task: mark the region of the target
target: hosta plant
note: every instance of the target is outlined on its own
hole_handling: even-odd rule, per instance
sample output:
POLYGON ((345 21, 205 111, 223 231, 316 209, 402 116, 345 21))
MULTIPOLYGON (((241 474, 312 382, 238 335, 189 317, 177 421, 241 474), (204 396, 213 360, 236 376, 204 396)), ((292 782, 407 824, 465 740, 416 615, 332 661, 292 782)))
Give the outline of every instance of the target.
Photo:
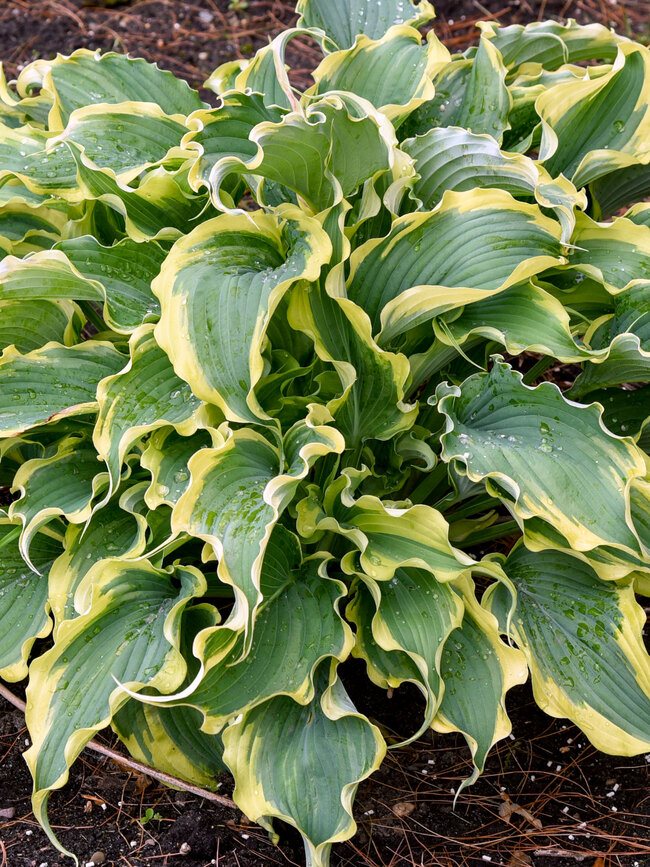
POLYGON ((185 83, 141 60, 84 50, 28 65, 15 83, 0 79, 0 483, 12 492, 0 514, 0 673, 9 682, 29 677, 27 704, 34 812, 50 835, 46 803, 94 732, 110 725, 134 757, 207 788, 225 768, 235 777, 234 798, 245 814, 271 831, 279 818, 301 831, 309 865, 326 866, 332 843, 352 836, 354 791, 380 764, 388 747, 381 730, 355 707, 346 690, 346 658, 360 657, 371 681, 386 689, 413 682, 424 694, 424 712, 408 733, 461 731, 468 743, 476 779, 493 744, 510 733, 505 694, 530 675, 537 704, 550 715, 573 720, 600 751, 628 755, 650 750, 650 664, 641 636, 645 617, 635 594, 650 594, 650 209, 650 58, 647 48, 595 24, 481 25, 478 46, 453 56, 428 28, 434 9, 424 0, 300 0, 298 23, 247 61, 222 65, 206 82, 219 98, 211 108, 185 83), (295 36, 311 38, 324 55, 305 93, 293 86, 283 58, 295 36))

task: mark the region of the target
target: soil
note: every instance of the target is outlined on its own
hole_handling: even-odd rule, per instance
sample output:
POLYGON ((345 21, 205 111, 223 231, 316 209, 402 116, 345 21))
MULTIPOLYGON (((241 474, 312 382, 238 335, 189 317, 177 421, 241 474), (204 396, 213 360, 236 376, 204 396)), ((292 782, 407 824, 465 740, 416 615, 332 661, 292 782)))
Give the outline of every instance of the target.
MULTIPOLYGON (((491 754, 478 784, 461 794, 454 810, 453 793, 472 770, 463 738, 431 732, 407 748, 390 752, 381 770, 360 785, 354 812, 360 830, 351 842, 334 845, 331 867, 465 867, 531 867, 572 867, 580 863, 593 867, 647 867, 650 863, 650 757, 614 758, 597 752, 575 727, 543 715, 535 706, 527 685, 511 691, 507 700, 515 735, 500 743, 491 754)), ((248 823, 243 814, 161 786, 143 776, 126 772, 113 762, 87 752, 74 764, 67 787, 51 796, 50 819, 62 843, 75 850, 84 864, 101 851, 106 867, 251 867, 302 864, 302 845, 294 829, 279 826, 280 846, 273 846, 262 829, 248 823)), ((0 821, 0 864, 10 867, 62 867, 70 863, 53 849, 29 810, 30 777, 21 755, 29 743, 22 714, 4 703, 0 707, 0 747, 2 751, 0 809, 15 809, 14 817, 0 821)), ((342 676, 357 706, 381 726, 389 741, 412 732, 424 709, 419 692, 409 685, 396 690, 391 698, 368 682, 360 662, 345 664, 342 676)), ((231 780, 224 774, 220 793, 231 795, 231 780)))
MULTIPOLYGON (((484 866, 505 867, 650 867, 650 755, 631 758, 610 757, 596 751, 576 728, 539 712, 527 685, 509 693, 508 706, 515 734, 492 750, 483 776, 453 804, 454 791, 472 769, 463 738, 431 732, 407 748, 391 752, 379 772, 360 785, 354 812, 360 830, 351 842, 334 845, 331 867, 439 867, 484 866)), ((174 791, 86 751, 73 767, 68 785, 50 798, 50 821, 62 843, 77 852, 83 864, 91 860, 106 867, 250 867, 304 863, 299 835, 289 826, 279 825, 280 846, 273 846, 260 828, 249 824, 240 812, 222 808, 181 791, 174 791)), ((250 55, 277 32, 295 21, 293 5, 279 0, 140 0, 115 4, 110 0, 90 5, 81 0, 0 0, 0 53, 8 79, 32 60, 84 47, 127 52, 156 62, 198 88, 218 63, 250 55)), ((507 25, 550 17, 600 22, 650 42, 650 1, 635 0, 437 0, 436 33, 454 50, 463 50, 476 36, 475 21, 492 17, 507 25)), ((30 777, 22 756, 29 743, 22 714, 0 698, 0 867, 60 867, 71 863, 54 850, 29 809, 30 777)), ((360 663, 351 660, 344 668, 343 678, 357 706, 379 724, 390 739, 408 736, 421 716, 422 700, 416 689, 405 685, 390 696, 370 684, 360 663)), ((295 83, 306 85, 317 56, 312 46, 295 41, 290 58, 295 83)), ((231 795, 232 781, 224 775, 220 792, 231 795)))

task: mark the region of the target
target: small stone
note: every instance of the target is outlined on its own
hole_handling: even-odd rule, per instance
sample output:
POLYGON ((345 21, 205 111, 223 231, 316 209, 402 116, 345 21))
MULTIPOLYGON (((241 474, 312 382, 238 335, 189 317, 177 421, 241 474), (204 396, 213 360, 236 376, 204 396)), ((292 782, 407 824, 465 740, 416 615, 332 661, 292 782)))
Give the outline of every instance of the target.
POLYGON ((96 851, 91 855, 91 859, 94 863, 96 865, 100 864, 106 861, 106 855, 101 851, 96 851))
POLYGON ((186 855, 190 853, 191 851, 191 847, 187 842, 183 842, 185 843, 182 843, 179 849, 179 853, 182 855, 186 855))
POLYGON ((214 19, 214 15, 207 10, 200 10, 198 14, 199 20, 206 24, 210 24, 214 19))

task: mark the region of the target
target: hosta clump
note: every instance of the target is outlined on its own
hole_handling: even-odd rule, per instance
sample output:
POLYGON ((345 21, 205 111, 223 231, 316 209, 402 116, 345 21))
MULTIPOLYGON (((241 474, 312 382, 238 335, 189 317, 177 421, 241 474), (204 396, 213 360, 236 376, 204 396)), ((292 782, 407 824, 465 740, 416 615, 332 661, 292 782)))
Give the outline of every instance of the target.
POLYGON ((492 745, 510 731, 504 696, 530 672, 537 702, 550 714, 575 721, 599 750, 627 755, 650 750, 650 666, 642 641, 643 611, 634 594, 650 594, 650 205, 637 203, 650 195, 649 50, 598 25, 481 26, 479 45, 458 56, 415 28, 433 18, 427 1, 301 0, 299 26, 280 35, 249 62, 221 66, 207 82, 221 99, 211 109, 184 83, 144 61, 83 51, 32 64, 0 91, 0 338, 0 480, 15 496, 0 518, 0 669, 9 682, 26 677, 34 811, 47 830, 47 800, 93 733, 109 724, 136 758, 209 788, 224 767, 236 778, 235 799, 246 815, 270 829, 278 817, 300 829, 310 865, 326 865, 331 844, 353 834, 352 803, 357 784, 379 766, 386 748, 381 731, 352 705, 338 668, 351 654, 365 661, 370 680, 387 689, 414 682, 427 702, 411 730, 459 731, 469 743, 476 779, 492 745), (306 94, 291 87, 283 57, 290 39, 307 33, 324 53, 306 94), (47 649, 27 666, 37 637, 47 649), (561 386, 539 379, 548 367, 561 386))

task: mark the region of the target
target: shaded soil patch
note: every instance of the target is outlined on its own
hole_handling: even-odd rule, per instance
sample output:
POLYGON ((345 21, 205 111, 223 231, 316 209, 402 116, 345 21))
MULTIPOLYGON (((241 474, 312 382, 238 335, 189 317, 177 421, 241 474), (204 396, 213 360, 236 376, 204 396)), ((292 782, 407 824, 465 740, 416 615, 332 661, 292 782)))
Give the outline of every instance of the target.
MULTIPOLYGON (((598 753, 575 727, 540 713, 526 685, 510 692, 508 704, 515 734, 492 751, 482 778, 453 804, 454 792, 472 770, 463 738, 430 732, 407 748, 390 752, 381 770, 360 786, 354 809, 359 831, 352 841, 334 846, 331 867, 407 867, 477 867, 488 864, 506 867, 569 867, 583 863, 593 867, 647 867, 650 861, 650 757, 620 758, 598 753)), ((272 846, 262 828, 249 824, 239 811, 229 810, 182 792, 168 789, 141 775, 126 772, 115 763, 87 752, 75 763, 67 787, 51 796, 50 819, 62 843, 76 851, 84 864, 100 851, 108 867, 165 867, 169 865, 237 867, 302 864, 302 847, 297 833, 286 826, 279 827, 280 846, 272 846)), ((0 706, 0 751, 3 786, 0 792, 0 810, 14 812, 14 816, 0 820, 0 864, 10 867, 62 867, 70 863, 53 849, 29 810, 30 778, 22 756, 29 742, 22 715, 3 702, 0 706)), ((357 705, 379 724, 389 741, 411 734, 421 717, 422 701, 416 689, 406 685, 389 697, 366 680, 362 665, 354 661, 343 666, 342 675, 357 705)), ((232 781, 224 775, 219 792, 230 796, 232 781)))

